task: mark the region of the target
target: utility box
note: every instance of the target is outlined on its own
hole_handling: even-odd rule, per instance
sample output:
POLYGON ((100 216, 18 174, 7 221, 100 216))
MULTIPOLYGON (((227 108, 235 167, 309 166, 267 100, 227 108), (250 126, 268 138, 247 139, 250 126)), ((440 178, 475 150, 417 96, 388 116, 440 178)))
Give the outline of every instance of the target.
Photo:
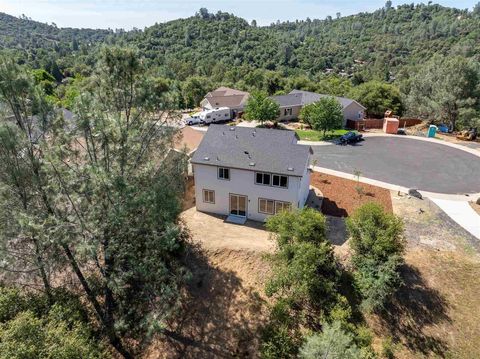
POLYGON ((434 125, 430 125, 427 133, 427 137, 432 138, 433 138, 437 135, 436 134, 438 127, 434 125))
POLYGON ((397 133, 399 126, 399 120, 395 118, 385 118, 383 124, 383 130, 385 133, 392 134, 397 134, 397 133))

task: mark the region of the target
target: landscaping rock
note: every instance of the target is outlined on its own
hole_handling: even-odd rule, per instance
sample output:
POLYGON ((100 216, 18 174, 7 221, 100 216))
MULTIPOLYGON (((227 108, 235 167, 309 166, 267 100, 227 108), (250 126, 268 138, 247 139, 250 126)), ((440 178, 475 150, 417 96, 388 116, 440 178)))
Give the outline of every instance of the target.
POLYGON ((480 197, 479 197, 476 202, 477 205, 480 205, 480 197))
POLYGON ((423 199, 423 198, 420 192, 416 189, 409 189, 408 191, 408 195, 419 199, 423 199))

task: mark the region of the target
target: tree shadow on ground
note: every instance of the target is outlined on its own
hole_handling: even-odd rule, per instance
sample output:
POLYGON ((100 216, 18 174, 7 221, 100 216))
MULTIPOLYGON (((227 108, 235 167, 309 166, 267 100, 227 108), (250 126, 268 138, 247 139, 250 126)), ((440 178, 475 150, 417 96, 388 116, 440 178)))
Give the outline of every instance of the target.
POLYGON ((327 238, 331 244, 338 246, 343 245, 348 239, 348 235, 344 217, 326 216, 327 222, 327 238))
POLYGON ((337 217, 347 217, 348 213, 345 208, 343 208, 339 207, 335 201, 333 201, 327 197, 324 197, 322 205, 322 212, 325 214, 337 217))
POLYGON ((187 297, 182 307, 182 313, 171 325, 162 345, 162 352, 169 358, 252 358, 258 350, 259 330, 263 322, 263 309, 265 302, 252 288, 247 288, 243 285, 241 280, 234 272, 222 270, 211 265, 206 256, 201 250, 193 250, 189 256, 188 261, 193 276, 187 297))
POLYGON ((448 348, 446 341, 442 338, 427 334, 428 327, 451 321, 448 312, 449 306, 443 295, 438 291, 428 286, 418 269, 408 265, 404 265, 401 270, 404 284, 399 290, 391 302, 380 316, 380 320, 383 326, 388 329, 394 340, 403 342, 405 346, 413 352, 420 353, 424 355, 434 354, 443 358, 448 348))

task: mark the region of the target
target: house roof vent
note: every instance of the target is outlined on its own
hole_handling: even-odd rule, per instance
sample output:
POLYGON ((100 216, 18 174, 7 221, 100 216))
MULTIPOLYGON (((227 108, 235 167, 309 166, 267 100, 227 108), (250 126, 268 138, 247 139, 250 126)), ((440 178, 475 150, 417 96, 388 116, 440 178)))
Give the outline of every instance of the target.
POLYGON ((294 168, 292 167, 288 167, 287 170, 290 171, 294 171, 294 168))
POLYGON ((220 159, 218 155, 216 158, 216 161, 220 161, 220 159))
POLYGON ((208 157, 204 157, 205 162, 206 161, 209 161, 211 159, 208 157))
POLYGON ((255 166, 255 162, 251 162, 250 161, 249 166, 254 167, 255 166))
POLYGON ((236 127, 232 126, 228 129, 231 131, 235 131, 235 128, 236 127))

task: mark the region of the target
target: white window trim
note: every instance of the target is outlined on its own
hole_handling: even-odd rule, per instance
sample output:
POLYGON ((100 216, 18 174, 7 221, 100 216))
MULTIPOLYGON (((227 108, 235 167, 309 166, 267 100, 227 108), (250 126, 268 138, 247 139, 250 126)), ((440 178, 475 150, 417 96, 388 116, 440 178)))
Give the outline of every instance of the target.
MULTIPOLYGON (((258 212, 262 214, 273 215, 275 214, 275 202, 277 201, 270 199, 262 198, 258 198, 258 212), (271 213, 266 211, 262 211, 261 208, 261 201, 263 201, 268 202, 268 201, 272 202, 272 211, 271 213)), ((265 204, 265 208, 268 208, 267 204, 265 204)))
POLYGON ((267 186, 271 186, 272 184, 272 174, 267 172, 255 172, 255 183, 256 185, 267 186), (263 183, 264 174, 265 175, 269 175, 269 183, 267 184, 263 183), (262 176, 262 182, 257 182, 257 174, 261 174, 262 176))
POLYGON ((280 188, 288 189, 289 184, 289 180, 288 176, 284 175, 272 174, 271 177, 271 184, 273 187, 280 188), (286 177, 287 181, 286 186, 281 186, 281 177, 286 177), (274 176, 278 176, 279 178, 279 185, 274 185, 273 178, 274 176))
POLYGON ((206 203, 211 204, 215 204, 215 192, 214 190, 204 189, 202 191, 203 202, 206 203), (206 199, 206 195, 208 192, 212 194, 213 196, 213 201, 210 201, 206 199))
POLYGON ((217 170, 217 178, 221 180, 224 180, 229 181, 230 179, 230 175, 231 173, 230 168, 222 167, 218 167, 217 170), (220 171, 223 170, 223 174, 225 174, 225 170, 229 171, 228 172, 228 178, 222 177, 220 175, 220 171))
POLYGON ((280 212, 277 207, 280 203, 282 205, 282 209, 285 205, 286 206, 290 208, 287 210, 291 210, 292 207, 290 202, 280 201, 275 201, 275 208, 274 210, 275 214, 281 213, 280 212))

